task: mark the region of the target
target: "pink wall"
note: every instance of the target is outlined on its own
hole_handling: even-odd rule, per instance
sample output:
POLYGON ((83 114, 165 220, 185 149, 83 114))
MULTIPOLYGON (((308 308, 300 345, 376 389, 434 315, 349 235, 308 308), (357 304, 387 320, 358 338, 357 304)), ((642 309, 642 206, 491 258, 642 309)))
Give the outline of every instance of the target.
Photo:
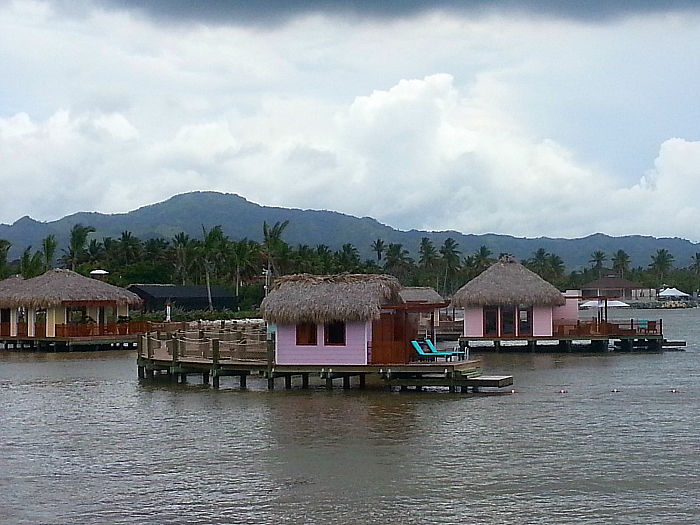
POLYGON ((552 322, 553 314, 553 307, 533 307, 533 336, 546 337, 552 336, 553 332, 553 326, 552 322))
POLYGON ((483 309, 480 307, 471 307, 469 308, 465 308, 465 321, 464 334, 468 337, 483 337, 483 309))
POLYGON ((367 364, 367 343, 371 338, 371 322, 346 323, 346 346, 340 346, 335 345, 329 346, 324 346, 324 324, 317 325, 317 346, 296 346, 296 325, 277 325, 276 352, 276 363, 283 365, 362 365, 367 364))
POLYGON ((578 297, 566 297, 566 304, 563 306, 553 307, 553 320, 570 320, 574 321, 578 320, 578 297))

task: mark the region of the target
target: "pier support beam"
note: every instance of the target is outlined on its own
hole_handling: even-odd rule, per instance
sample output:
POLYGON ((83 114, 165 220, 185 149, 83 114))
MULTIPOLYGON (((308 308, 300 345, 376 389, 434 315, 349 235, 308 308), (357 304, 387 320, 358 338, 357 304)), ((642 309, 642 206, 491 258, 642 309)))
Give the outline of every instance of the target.
POLYGON ((268 379, 268 390, 274 390, 275 386, 274 378, 273 376, 269 376, 268 379))
POLYGON ((247 374, 241 374, 240 377, 240 388, 242 389, 246 389, 247 387, 247 374))
POLYGON ((330 391, 333 390, 333 380, 329 373, 329 375, 326 378, 326 389, 330 391))
POLYGON ((302 389, 308 389, 309 387, 309 373, 302 373, 302 389))
POLYGON ((366 382, 366 374, 359 374, 359 387, 361 390, 365 388, 366 382))
POLYGON ((287 389, 291 389, 292 387, 292 375, 290 374, 291 375, 286 375, 284 376, 285 382, 285 388, 287 389))
POLYGON ((349 390, 350 388, 350 376, 346 375, 344 376, 343 377, 343 389, 345 390, 349 390))
POLYGON ((215 389, 219 389, 220 383, 220 379, 219 375, 213 375, 212 380, 212 384, 215 389))

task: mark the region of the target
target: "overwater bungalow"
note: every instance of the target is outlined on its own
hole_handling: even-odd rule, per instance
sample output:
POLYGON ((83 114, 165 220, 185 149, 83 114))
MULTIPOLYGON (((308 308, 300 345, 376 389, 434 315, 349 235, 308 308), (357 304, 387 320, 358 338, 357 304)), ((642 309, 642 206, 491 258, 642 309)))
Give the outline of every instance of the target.
POLYGON ((618 340, 625 349, 637 345, 659 347, 662 339, 662 326, 660 321, 631 320, 610 322, 605 315, 590 319, 578 319, 578 294, 565 294, 509 256, 505 256, 485 271, 458 290, 453 297, 453 305, 465 308, 464 334, 460 340, 463 345, 473 341, 493 341, 498 349, 501 341, 516 340, 526 340, 532 349, 541 340, 556 340, 566 348, 570 348, 572 341, 586 339, 602 350, 613 339, 618 340))
POLYGON ((0 282, 0 338, 6 344, 29 344, 34 347, 34 342, 70 344, 79 340, 94 341, 106 336, 124 336, 138 332, 137 328, 128 322, 129 308, 141 304, 141 298, 128 291, 101 281, 83 276, 69 270, 53 269, 40 276, 25 280, 16 276, 0 282))
POLYGON ((286 365, 340 365, 403 364, 411 362, 417 353, 410 342, 418 338, 419 316, 421 312, 428 314, 446 304, 437 294, 418 293, 414 290, 404 292, 408 301, 402 299, 401 285, 395 277, 387 275, 359 275, 349 274, 325 276, 303 274, 282 277, 276 280, 272 290, 260 306, 263 318, 274 327, 276 334, 276 363, 286 365))
POLYGON ((502 258, 485 271, 458 290, 453 297, 453 305, 465 308, 464 336, 471 337, 514 338, 523 337, 552 337, 554 321, 560 319, 578 319, 577 304, 575 298, 568 302, 563 294, 555 287, 519 263, 512 257, 507 256, 502 258))

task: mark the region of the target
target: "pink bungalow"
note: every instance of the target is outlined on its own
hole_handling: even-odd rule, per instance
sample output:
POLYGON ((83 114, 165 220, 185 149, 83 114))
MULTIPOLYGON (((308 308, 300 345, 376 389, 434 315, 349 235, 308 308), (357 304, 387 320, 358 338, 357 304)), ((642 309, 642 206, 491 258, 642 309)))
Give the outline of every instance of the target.
POLYGON ((464 338, 509 339, 545 338, 554 336, 556 322, 564 320, 576 320, 578 316, 576 296, 567 297, 555 287, 516 261, 513 257, 505 256, 456 292, 453 299, 453 306, 465 307, 464 338))
POLYGON ((429 312, 445 304, 404 303, 399 294, 401 287, 397 279, 391 276, 350 274, 322 276, 304 274, 287 276, 277 279, 273 289, 261 304, 262 315, 275 333, 275 362, 280 365, 342 365, 403 364, 411 362, 414 352, 410 341, 417 339, 419 312, 429 312))

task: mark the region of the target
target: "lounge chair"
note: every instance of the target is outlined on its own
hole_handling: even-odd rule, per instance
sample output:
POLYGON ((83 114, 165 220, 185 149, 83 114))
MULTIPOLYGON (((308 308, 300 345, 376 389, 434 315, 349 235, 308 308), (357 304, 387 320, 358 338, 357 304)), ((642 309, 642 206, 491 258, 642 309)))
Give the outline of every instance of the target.
POLYGON ((443 357, 447 360, 450 360, 453 356, 453 352, 438 352, 426 351, 421 345, 418 341, 411 341, 412 345, 418 354, 420 359, 435 360, 439 357, 443 357))
POLYGON ((438 353, 447 353, 451 354, 451 357, 457 357, 460 361, 466 357, 466 352, 461 350, 443 351, 442 352, 438 351, 430 339, 426 339, 425 343, 428 347, 431 353, 435 354, 438 353))

